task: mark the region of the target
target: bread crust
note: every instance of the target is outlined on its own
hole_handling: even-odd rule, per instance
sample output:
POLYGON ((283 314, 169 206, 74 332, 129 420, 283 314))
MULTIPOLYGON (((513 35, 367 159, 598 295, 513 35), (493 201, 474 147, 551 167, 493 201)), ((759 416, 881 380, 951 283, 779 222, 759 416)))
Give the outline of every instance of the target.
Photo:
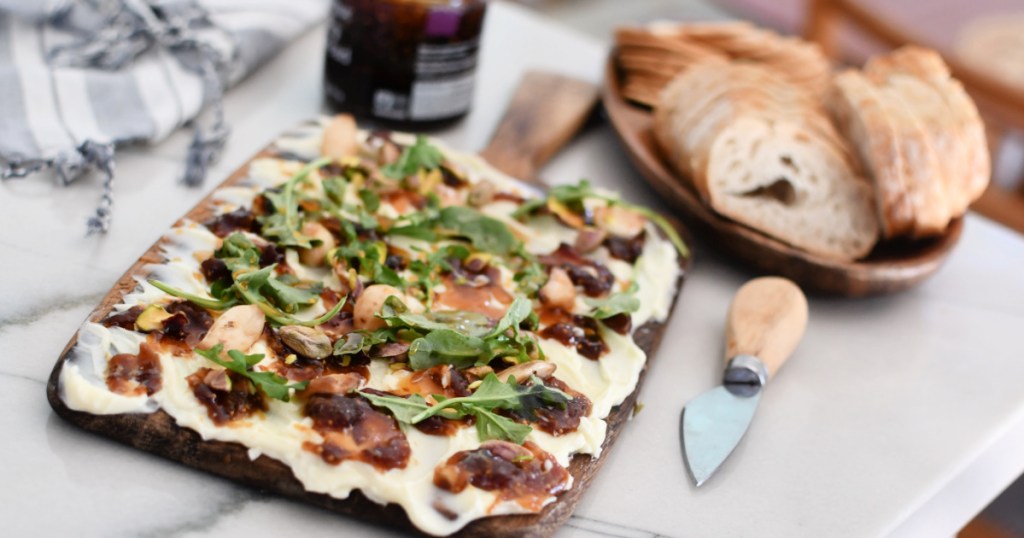
POLYGON ((900 73, 928 87, 935 93, 937 102, 929 113, 922 115, 927 132, 931 135, 934 147, 941 160, 940 165, 947 167, 944 181, 950 213, 954 216, 962 215, 971 203, 979 197, 987 186, 991 173, 991 166, 984 125, 976 106, 964 89, 961 83, 952 77, 948 67, 936 51, 917 46, 906 46, 889 54, 872 59, 865 68, 866 72, 891 77, 900 73))
POLYGON ((761 29, 744 22, 687 24, 656 23, 643 27, 620 27, 615 32, 616 54, 619 66, 625 71, 624 86, 633 88, 625 94, 630 99, 652 107, 656 101, 652 95, 669 84, 667 79, 662 84, 640 90, 632 83, 635 77, 659 72, 670 77, 694 68, 710 60, 728 61, 761 65, 809 93, 820 97, 827 88, 831 70, 829 63, 817 45, 794 38, 781 36, 773 31, 761 29))
POLYGON ((907 181, 905 173, 904 154, 901 150, 896 129, 883 105, 882 98, 867 78, 859 71, 847 70, 834 77, 832 87, 827 96, 827 108, 840 131, 853 145, 862 163, 869 171, 874 187, 876 208, 883 237, 889 238, 908 234, 913 230, 915 221, 914 206, 907 194, 907 181))

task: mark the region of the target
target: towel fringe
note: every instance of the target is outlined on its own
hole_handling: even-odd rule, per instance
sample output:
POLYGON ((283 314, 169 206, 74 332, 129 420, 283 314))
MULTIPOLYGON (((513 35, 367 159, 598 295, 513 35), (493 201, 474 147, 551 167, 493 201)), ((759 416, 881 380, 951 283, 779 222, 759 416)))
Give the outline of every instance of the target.
MULTIPOLYGON (((206 105, 212 109, 212 119, 205 128, 201 119, 194 120, 194 136, 186 158, 183 182, 189 186, 197 186, 203 183, 211 165, 219 159, 230 133, 224 117, 223 96, 232 70, 239 60, 238 46, 232 47, 230 56, 225 54, 199 37, 197 29, 219 30, 230 38, 230 34, 213 23, 205 9, 195 3, 179 3, 172 9, 151 0, 119 0, 105 3, 107 21, 102 30, 81 40, 53 48, 47 56, 52 64, 71 67, 119 70, 127 67, 141 54, 156 46, 164 47, 177 57, 184 68, 201 76, 206 92, 206 105)), ((63 155, 51 161, 39 160, 9 163, 0 173, 4 177, 19 177, 53 166, 64 185, 74 181, 91 165, 97 167, 105 176, 101 200, 88 225, 89 234, 106 232, 109 228, 113 198, 113 144, 87 141, 78 147, 76 152, 63 155)))

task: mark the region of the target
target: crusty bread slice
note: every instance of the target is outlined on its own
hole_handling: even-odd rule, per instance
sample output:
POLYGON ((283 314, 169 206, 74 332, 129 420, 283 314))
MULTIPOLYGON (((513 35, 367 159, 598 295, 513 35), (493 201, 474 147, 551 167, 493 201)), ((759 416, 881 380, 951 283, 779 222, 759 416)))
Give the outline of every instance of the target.
POLYGON ((847 152, 846 146, 829 121, 818 99, 805 89, 797 86, 760 64, 736 62, 711 62, 694 66, 677 76, 663 93, 655 110, 656 134, 661 145, 678 171, 693 182, 698 191, 707 199, 706 163, 710 148, 718 133, 732 120, 748 115, 755 115, 767 119, 798 122, 815 135, 829 140, 831 146, 840 153, 847 152))
POLYGON ((877 80, 887 80, 890 84, 904 88, 911 101, 930 103, 928 107, 918 107, 922 112, 920 117, 945 170, 944 182, 949 210, 954 217, 963 214, 969 205, 980 196, 987 186, 991 173, 991 166, 984 126, 976 106, 958 81, 952 77, 948 67, 936 51, 916 46, 906 46, 891 53, 873 58, 865 67, 865 74, 877 80))
MULTIPOLYGON (((782 36, 772 31, 758 28, 748 23, 717 23, 679 24, 662 22, 640 27, 621 27, 616 30, 615 37, 618 65, 622 69, 627 86, 634 76, 655 72, 675 75, 713 59, 764 66, 797 87, 819 99, 827 88, 831 70, 829 63, 817 45, 795 38, 782 36)), ((650 88, 634 89, 628 98, 646 104, 650 104, 650 88)))
POLYGON ((875 86, 860 71, 848 70, 836 76, 827 98, 828 109, 841 133, 853 144, 856 152, 874 184, 875 204, 883 237, 891 237, 910 234, 914 227, 914 214, 913 205, 907 195, 904 155, 900 148, 899 135, 882 97, 875 86))
POLYGON ((731 123, 719 134, 710 150, 707 175, 712 207, 719 213, 799 248, 831 259, 852 260, 866 256, 875 244, 878 233, 870 187, 866 182, 855 176, 847 161, 824 141, 792 122, 773 122, 748 115, 731 123))
MULTIPOLYGON (((942 104, 933 101, 926 85, 908 77, 894 77, 878 89, 883 97, 882 104, 897 130, 898 141, 904 166, 902 170, 907 188, 906 195, 913 207, 914 223, 911 237, 925 237, 942 233, 952 217, 946 187, 948 172, 937 152, 936 141, 937 135, 928 129, 926 117, 942 104)), ((951 161, 957 161, 959 157, 955 154, 945 157, 951 161)))
POLYGON ((655 110, 655 135, 673 166, 693 183, 695 188, 716 212, 797 247, 833 259, 852 260, 868 255, 878 236, 878 227, 869 185, 857 176, 854 160, 815 96, 760 64, 734 62, 695 66, 677 76, 661 95, 655 110))
POLYGON ((868 61, 863 72, 847 71, 836 77, 827 98, 829 110, 840 129, 854 145, 875 185, 878 210, 884 236, 926 237, 943 233, 951 219, 963 214, 970 203, 982 193, 988 182, 990 167, 983 126, 976 108, 959 83, 950 77, 949 71, 938 54, 918 47, 906 47, 868 61))

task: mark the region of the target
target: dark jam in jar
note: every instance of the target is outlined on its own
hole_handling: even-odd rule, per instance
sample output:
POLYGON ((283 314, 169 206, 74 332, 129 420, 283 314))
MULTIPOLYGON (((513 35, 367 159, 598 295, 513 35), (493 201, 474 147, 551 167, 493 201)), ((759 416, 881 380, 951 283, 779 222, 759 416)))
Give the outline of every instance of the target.
POLYGON ((325 92, 328 102, 337 109, 396 126, 426 128, 447 124, 465 115, 471 106, 479 43, 486 6, 485 0, 335 0, 333 4, 325 65, 325 92))

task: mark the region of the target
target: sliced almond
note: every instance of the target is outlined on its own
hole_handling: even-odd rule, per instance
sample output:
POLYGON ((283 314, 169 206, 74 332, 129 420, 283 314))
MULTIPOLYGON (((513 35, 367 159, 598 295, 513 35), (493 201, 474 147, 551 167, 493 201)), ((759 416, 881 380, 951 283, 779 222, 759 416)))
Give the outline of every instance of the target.
POLYGON ((218 317, 197 347, 204 350, 212 348, 219 344, 223 346, 224 351, 232 350, 247 351, 258 339, 261 335, 266 321, 265 315, 256 305, 240 305, 228 309, 218 317))
POLYGON ((333 236, 328 229, 318 222, 306 222, 302 228, 302 234, 314 239, 320 241, 320 244, 312 247, 299 250, 299 259, 305 265, 316 267, 323 265, 328 253, 336 247, 336 242, 333 236))
POLYGON ((358 389, 362 386, 364 379, 361 375, 354 373, 348 372, 344 373, 332 374, 321 376, 312 380, 304 391, 306 395, 319 394, 345 394, 358 389))
POLYGON ((355 302, 353 315, 354 325, 357 330, 377 330, 386 326, 385 320, 375 316, 381 311, 386 299, 393 295, 403 299, 403 295, 398 289, 388 285, 376 284, 366 288, 355 302))
POLYGON ((553 267, 550 272, 549 279, 539 291, 539 297, 542 303, 549 307, 560 308, 571 311, 575 303, 576 295, 576 291, 575 286, 565 270, 559 267, 553 267))
POLYGON ((634 237, 643 231, 646 221, 644 217, 636 212, 618 205, 608 206, 595 208, 595 220, 599 228, 619 237, 634 237))
POLYGON ((322 155, 338 160, 358 153, 357 126, 353 116, 346 114, 333 117, 324 129, 320 151, 322 155))

